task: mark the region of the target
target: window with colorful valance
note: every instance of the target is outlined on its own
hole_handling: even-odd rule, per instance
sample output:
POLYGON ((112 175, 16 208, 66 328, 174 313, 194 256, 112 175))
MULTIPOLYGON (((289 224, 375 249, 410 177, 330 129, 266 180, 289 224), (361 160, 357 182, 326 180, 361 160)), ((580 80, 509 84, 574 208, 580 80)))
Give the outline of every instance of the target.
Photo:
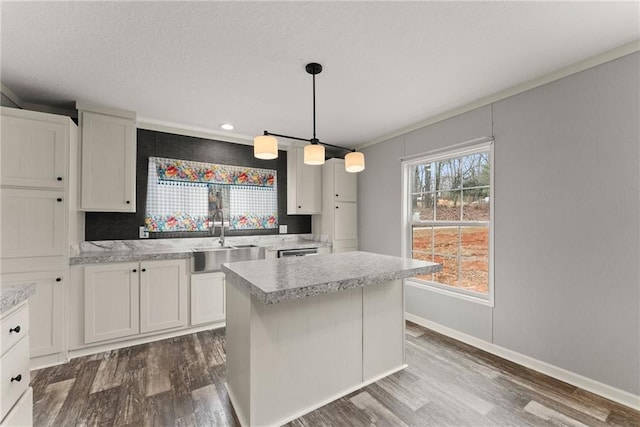
MULTIPOLYGON (((225 223, 231 230, 269 229, 278 227, 277 192, 276 170, 233 166, 155 157, 149 157, 147 204, 145 219, 146 228, 151 232, 208 231, 213 225, 213 214, 222 205, 225 223)), ((215 224, 219 223, 218 216, 215 224)))

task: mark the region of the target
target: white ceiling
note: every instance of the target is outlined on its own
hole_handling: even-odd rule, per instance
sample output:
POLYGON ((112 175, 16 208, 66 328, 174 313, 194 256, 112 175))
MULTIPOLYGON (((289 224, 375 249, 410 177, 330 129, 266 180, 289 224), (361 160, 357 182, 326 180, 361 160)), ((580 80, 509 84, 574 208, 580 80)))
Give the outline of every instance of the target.
POLYGON ((441 113, 633 41, 640 38, 640 2, 147 2, 1 2, 1 81, 25 102, 69 107, 77 100, 100 105, 137 111, 139 120, 170 123, 221 132, 218 125, 226 121, 236 125, 232 135, 250 137, 268 131, 310 138, 312 133, 311 77, 303 70, 307 62, 320 62, 325 69, 317 78, 317 136, 325 142, 354 147, 441 113))

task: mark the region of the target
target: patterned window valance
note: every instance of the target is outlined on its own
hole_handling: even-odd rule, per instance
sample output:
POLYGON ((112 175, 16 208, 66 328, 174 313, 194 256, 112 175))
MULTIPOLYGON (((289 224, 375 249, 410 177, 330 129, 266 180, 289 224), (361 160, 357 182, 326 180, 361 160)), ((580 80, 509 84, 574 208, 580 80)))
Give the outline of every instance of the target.
POLYGON ((183 160, 149 157, 145 225, 150 232, 180 232, 211 231, 214 221, 214 213, 222 206, 225 224, 231 230, 278 229, 278 200, 276 171, 272 170, 212 164, 183 160))
POLYGON ((149 158, 154 160, 156 164, 158 178, 161 180, 172 181, 195 182, 214 184, 241 185, 267 187, 273 187, 275 183, 275 179, 276 171, 274 170, 215 164, 182 160, 163 158, 149 158))

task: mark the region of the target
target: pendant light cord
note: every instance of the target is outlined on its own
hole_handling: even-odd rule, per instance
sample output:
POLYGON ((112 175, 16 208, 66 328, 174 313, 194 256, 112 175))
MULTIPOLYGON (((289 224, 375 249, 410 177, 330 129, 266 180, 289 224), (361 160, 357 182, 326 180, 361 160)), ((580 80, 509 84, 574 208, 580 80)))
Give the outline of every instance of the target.
POLYGON ((313 139, 312 143, 315 144, 317 143, 316 132, 316 101, 315 80, 315 74, 312 75, 313 89, 313 139))

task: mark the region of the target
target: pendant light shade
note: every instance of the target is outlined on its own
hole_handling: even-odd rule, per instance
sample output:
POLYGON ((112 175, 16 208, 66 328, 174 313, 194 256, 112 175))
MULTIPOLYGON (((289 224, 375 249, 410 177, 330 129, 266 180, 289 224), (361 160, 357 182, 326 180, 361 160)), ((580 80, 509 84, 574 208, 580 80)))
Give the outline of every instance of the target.
POLYGON ((269 160, 274 159, 278 157, 278 143, 276 138, 272 136, 268 135, 262 135, 254 137, 254 156, 260 159, 269 160))
POLYGON ((348 153, 345 157, 345 168, 347 172, 353 173, 362 172, 365 168, 364 153, 355 151, 357 152, 352 152, 348 153))
POLYGON ((324 146, 317 144, 309 144, 304 147, 304 163, 308 165, 321 165, 325 163, 325 150, 324 146))

